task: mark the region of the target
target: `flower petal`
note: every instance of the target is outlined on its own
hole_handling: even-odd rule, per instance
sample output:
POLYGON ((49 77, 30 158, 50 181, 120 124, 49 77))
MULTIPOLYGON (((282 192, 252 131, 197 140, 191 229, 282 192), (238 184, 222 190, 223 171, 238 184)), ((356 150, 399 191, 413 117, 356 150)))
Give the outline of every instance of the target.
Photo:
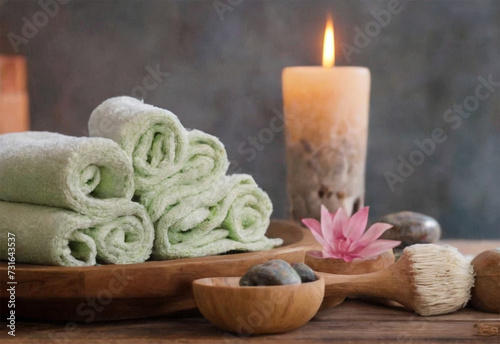
POLYGON ((333 252, 324 252, 323 250, 322 254, 322 258, 327 258, 342 259, 341 255, 339 255, 333 252))
POLYGON ((362 236, 358 241, 353 243, 353 245, 351 245, 351 250, 356 250, 362 246, 366 246, 370 243, 375 241, 387 230, 392 227, 393 227, 393 225, 385 223, 376 223, 372 225, 369 228, 362 236))
POLYGON ((351 239, 354 242, 358 240, 362 235, 365 230, 367 224, 369 211, 369 207, 367 205, 357 212, 349 219, 348 224, 346 228, 344 228, 344 236, 351 239))
POLYGON ((308 227, 315 238, 321 245, 323 249, 324 252, 328 252, 332 251, 332 247, 331 246, 325 239, 322 234, 321 228, 321 224, 316 220, 312 218, 302 219, 303 224, 307 226, 308 227))
POLYGON ((352 256, 367 259, 377 256, 384 252, 397 246, 401 243, 400 241, 386 240, 378 240, 373 242, 372 242, 365 246, 357 250, 350 253, 352 256))
POLYGON ((349 219, 348 215, 345 210, 341 207, 333 214, 333 230, 334 238, 331 239, 333 240, 337 240, 341 239, 345 237, 344 233, 349 219))
POLYGON ((320 222, 313 218, 304 218, 306 219, 302 219, 302 223, 306 226, 312 231, 314 231, 321 235, 322 235, 321 226, 320 222))
POLYGON ((344 254, 346 255, 343 255, 341 259, 342 259, 346 262, 351 262, 357 257, 352 256, 348 254, 344 254))
POLYGON ((346 227, 348 225, 349 217, 348 213, 346 211, 343 207, 341 207, 342 211, 341 212, 342 215, 341 216, 340 214, 341 218, 342 227, 346 227))
POLYGON ((334 217, 328 210, 324 205, 321 205, 321 229, 323 238, 324 238, 331 246, 334 240, 334 230, 335 232, 334 223, 334 217))
POLYGON ((371 242, 376 240, 387 230, 393 227, 393 225, 386 223, 379 222, 372 225, 369 228, 366 232, 361 238, 360 241, 367 242, 371 242))
POLYGON ((324 252, 330 248, 330 246, 326 240, 325 240, 321 234, 316 232, 313 230, 311 230, 311 232, 315 238, 322 247, 324 252))
POLYGON ((324 257, 322 252, 320 251, 312 250, 314 251, 308 251, 307 254, 308 255, 315 258, 322 258, 324 257))

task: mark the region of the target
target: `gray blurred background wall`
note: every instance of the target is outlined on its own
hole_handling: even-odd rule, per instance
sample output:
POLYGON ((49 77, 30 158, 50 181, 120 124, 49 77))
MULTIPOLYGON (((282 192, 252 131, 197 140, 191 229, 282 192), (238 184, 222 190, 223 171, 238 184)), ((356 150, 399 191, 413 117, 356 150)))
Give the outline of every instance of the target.
POLYGON ((474 93, 482 79, 500 81, 500 0, 446 1, 401 1, 400 5, 391 1, 340 0, 336 1, 261 1, 239 0, 181 1, 76 1, 61 0, 22 1, 1 1, 0 14, 0 54, 18 53, 27 56, 32 129, 54 131, 79 136, 86 135, 86 123, 92 109, 108 97, 126 94, 145 98, 146 102, 169 109, 178 115, 185 126, 200 129, 219 137, 226 146, 235 171, 250 173, 270 195, 275 205, 274 218, 287 217, 285 177, 284 136, 281 131, 255 155, 241 152, 238 146, 268 126, 276 110, 282 110, 281 73, 285 66, 321 64, 323 32, 327 13, 332 12, 335 23, 337 65, 367 66, 372 72, 372 81, 366 203, 371 206, 371 218, 402 210, 415 210, 435 217, 442 223, 445 238, 500 238, 500 86, 493 83, 486 99, 478 100, 474 93), (397 170, 402 161, 417 157, 419 148, 415 140, 428 142, 435 128, 441 128, 446 136, 413 172, 402 175, 397 170), (468 106, 473 109, 462 117, 453 104, 468 106), (398 174, 399 179, 390 186, 386 178, 398 174), (144 85, 143 80, 149 75, 158 82, 144 85), (39 26, 31 33, 26 27, 28 21, 39 26), (393 8, 390 18, 381 14, 393 8))

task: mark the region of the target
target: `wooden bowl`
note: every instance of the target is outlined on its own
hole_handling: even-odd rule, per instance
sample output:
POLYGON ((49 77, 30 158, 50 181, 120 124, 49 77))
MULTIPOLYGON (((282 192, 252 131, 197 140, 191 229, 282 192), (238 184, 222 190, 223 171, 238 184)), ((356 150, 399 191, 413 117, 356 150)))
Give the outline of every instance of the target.
POLYGON ((317 312, 322 302, 325 290, 324 278, 320 278, 313 282, 292 285, 245 287, 239 287, 239 277, 220 277, 218 278, 207 278, 199 279, 193 282, 193 291, 195 300, 200 311, 211 323, 224 330, 243 336, 279 333, 290 331, 305 325, 317 312))
POLYGON ((306 252, 305 259, 305 263, 315 271, 324 272, 332 274, 353 275, 375 272, 386 268, 395 262, 395 258, 392 250, 388 250, 380 255, 376 258, 371 260, 355 260, 351 262, 346 262, 342 259, 322 258, 318 258, 314 257, 309 254, 310 251, 306 252))
POLYGON ((473 307, 480 310, 500 314, 500 249, 494 249, 483 252, 475 257, 471 263, 473 265, 475 274, 475 284, 471 293, 471 300, 470 302, 473 307))

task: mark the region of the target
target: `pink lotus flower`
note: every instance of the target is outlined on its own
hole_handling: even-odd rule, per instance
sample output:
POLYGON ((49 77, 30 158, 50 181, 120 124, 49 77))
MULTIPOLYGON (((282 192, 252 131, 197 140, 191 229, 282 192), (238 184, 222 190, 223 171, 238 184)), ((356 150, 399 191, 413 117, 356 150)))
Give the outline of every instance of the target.
POLYGON ((314 256, 318 258, 335 258, 350 262, 356 258, 367 259, 372 259, 384 252, 395 247, 401 243, 400 241, 386 240, 376 240, 387 230, 393 226, 386 223, 375 223, 364 233, 368 219, 369 208, 368 206, 361 209, 350 218, 344 209, 340 208, 334 213, 330 213, 326 207, 322 204, 321 209, 321 223, 312 218, 303 219, 302 221, 311 231, 316 240, 321 244, 323 249, 321 253, 309 252, 314 256))

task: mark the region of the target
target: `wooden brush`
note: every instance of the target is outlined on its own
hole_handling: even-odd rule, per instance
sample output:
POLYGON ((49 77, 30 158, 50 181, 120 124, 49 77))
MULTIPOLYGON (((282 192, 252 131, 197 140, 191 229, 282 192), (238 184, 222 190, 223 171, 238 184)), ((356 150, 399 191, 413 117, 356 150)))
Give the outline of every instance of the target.
POLYGON ((386 269, 373 273, 357 275, 335 275, 316 272, 325 279, 325 298, 321 309, 332 307, 340 303, 347 297, 372 297, 383 298, 395 301, 423 316, 436 315, 453 312, 465 306, 470 298, 470 291, 474 281, 474 273, 472 267, 461 253, 456 248, 431 244, 417 244, 406 248, 398 261, 386 269))

